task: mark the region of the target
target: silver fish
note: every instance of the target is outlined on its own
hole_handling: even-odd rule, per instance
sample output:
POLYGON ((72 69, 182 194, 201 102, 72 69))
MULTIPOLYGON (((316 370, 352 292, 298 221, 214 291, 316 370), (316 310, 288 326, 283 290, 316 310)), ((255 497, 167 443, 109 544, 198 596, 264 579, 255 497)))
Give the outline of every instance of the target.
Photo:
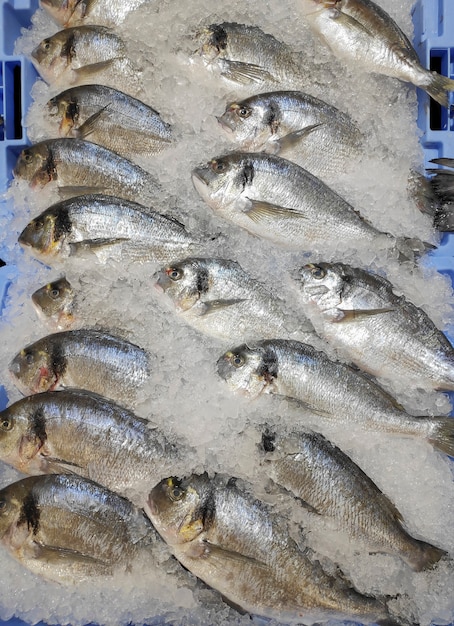
POLYGON ((80 195, 88 193, 105 193, 134 201, 140 199, 155 199, 160 195, 161 189, 155 178, 149 173, 130 161, 103 147, 84 140, 62 138, 46 140, 25 148, 20 154, 13 172, 16 178, 29 181, 30 186, 40 189, 54 180, 61 194, 80 195))
POLYGON ((57 116, 60 121, 59 132, 62 137, 88 138, 92 142, 102 145, 124 156, 139 154, 157 154, 172 142, 172 131, 170 125, 163 121, 158 112, 141 101, 113 88, 95 84, 76 87, 64 91, 50 100, 48 106, 52 116, 57 116))
POLYGON ((226 352, 217 362, 218 373, 234 391, 244 393, 253 398, 263 393, 272 393, 296 399, 323 418, 346 424, 357 424, 367 430, 380 431, 426 439, 439 450, 454 457, 454 419, 445 417, 414 417, 406 412, 391 396, 369 378, 347 365, 330 359, 322 352, 317 351, 311 346, 295 341, 272 339, 238 346, 226 352))
POLYGON ((91 23, 99 25, 110 26, 118 25, 123 22, 129 13, 148 0, 110 0, 107 2, 100 0, 40 0, 40 6, 45 9, 55 22, 65 27, 91 23))
POLYGON ((83 388, 106 396, 122 404, 134 402, 138 391, 149 375, 149 357, 145 350, 123 339, 100 331, 89 329, 80 329, 60 332, 44 337, 22 349, 11 362, 9 368, 15 383, 25 396, 49 390, 53 391, 69 387, 83 388))
POLYGON ((412 257, 413 240, 399 241, 390 234, 379 231, 370 224, 348 203, 320 180, 296 164, 277 156, 260 153, 234 153, 210 160, 206 165, 196 167, 192 173, 193 184, 204 201, 222 217, 261 238, 269 239, 277 244, 290 249, 313 251, 325 251, 329 240, 335 246, 341 243, 343 248, 358 248, 391 249, 402 246, 402 254, 412 257))
POLYGON ((407 37, 387 13, 379 6, 370 0, 302 0, 301 4, 306 19, 311 27, 331 49, 335 56, 357 68, 390 76, 415 85, 425 90, 433 98, 443 106, 449 107, 447 92, 454 91, 454 81, 446 77, 426 69, 421 65, 416 52, 407 37))
POLYGON ((387 611, 382 601, 361 595, 345 579, 328 575, 317 562, 312 562, 290 537, 283 519, 271 513, 264 504, 241 490, 231 481, 224 485, 217 476, 212 480, 205 474, 181 480, 173 478, 165 479, 151 491, 145 510, 158 532, 169 545, 175 557, 191 572, 218 591, 243 611, 284 621, 317 617, 324 620, 333 615, 359 616, 366 621, 387 616, 387 611))
MULTIPOLYGON (((241 337, 245 340, 252 338, 290 335, 294 333, 295 321, 290 320, 285 311, 283 304, 262 285, 243 270, 238 263, 226 259, 208 258, 188 258, 161 269, 155 276, 156 286, 170 298, 177 312, 186 322, 202 332, 223 339, 230 340, 241 337)), ((307 330, 306 337, 312 336, 312 329, 305 319, 298 326, 307 330)))
POLYGON ((227 134, 237 145, 239 150, 254 152, 265 152, 286 157, 296 162, 313 174, 329 183, 330 175, 343 168, 348 160, 355 158, 360 154, 363 138, 358 128, 347 114, 312 96, 298 91, 277 91, 260 94, 229 104, 224 113, 218 120, 227 134))
POLYGON ((115 256, 121 259, 130 259, 136 262, 152 261, 161 263, 186 254, 202 243, 200 239, 191 236, 180 222, 136 203, 126 200, 99 194, 79 196, 54 204, 29 223, 19 237, 19 244, 29 248, 39 258, 52 265, 53 259, 57 260, 86 251, 92 251, 103 261, 115 256))
POLYGON ((225 79, 241 85, 287 84, 302 83, 304 75, 302 68, 303 59, 286 45, 276 39, 272 35, 265 33, 258 27, 242 24, 225 22, 218 24, 213 24, 201 30, 196 36, 199 47, 197 51, 202 57, 205 64, 211 71, 217 72, 225 79))
POLYGON ((447 554, 444 550, 414 538, 403 528, 403 518, 392 502, 386 497, 369 477, 343 452, 318 433, 312 432, 305 432, 288 437, 280 437, 266 431, 261 442, 266 453, 264 466, 268 475, 278 484, 298 497, 318 514, 334 519, 340 528, 346 530, 351 538, 365 543, 371 550, 399 555, 416 572, 432 566, 447 554))
POLYGON ((377 377, 397 384, 396 373, 405 378, 406 386, 427 389, 454 390, 454 349, 444 334, 439 331, 424 311, 393 291, 393 285, 386 279, 365 270, 342 264, 319 263, 306 265, 299 270, 298 283, 303 308, 319 334, 332 345, 348 360, 377 377))
POLYGON ((39 316, 54 328, 60 330, 68 329, 74 323, 74 314, 76 306, 76 293, 67 279, 64 277, 47 284, 35 291, 31 296, 32 302, 39 316))
POLYGON ((51 580, 63 583, 73 583, 95 576, 111 575, 117 570, 128 571, 142 550, 152 555, 152 546, 156 539, 155 531, 143 514, 124 498, 91 481, 78 476, 59 475, 27 477, 0 490, 0 540, 5 547, 16 559, 33 572, 51 580))
POLYGON ((133 72, 132 66, 126 55, 126 47, 124 41, 113 30, 97 25, 85 25, 65 29, 41 41, 31 54, 31 59, 37 70, 46 82, 51 85, 58 84, 73 85, 85 82, 102 73, 108 71, 116 73, 118 78, 124 78, 133 72), (125 77, 120 76, 124 71, 125 77))
POLYGON ((134 500, 141 487, 147 488, 168 474, 177 457, 177 450, 158 429, 152 427, 148 420, 138 417, 128 410, 103 397, 88 391, 74 389, 36 394, 22 399, 0 412, 0 459, 26 474, 68 473, 81 475, 134 500))

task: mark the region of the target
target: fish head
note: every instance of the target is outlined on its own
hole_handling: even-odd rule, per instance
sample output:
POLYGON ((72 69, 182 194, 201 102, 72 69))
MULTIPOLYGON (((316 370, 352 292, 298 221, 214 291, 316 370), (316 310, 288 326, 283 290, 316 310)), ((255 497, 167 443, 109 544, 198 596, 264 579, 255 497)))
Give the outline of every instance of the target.
POLYGON ((72 29, 66 29, 57 33, 50 37, 43 39, 33 50, 31 54, 31 60, 37 70, 47 83, 51 83, 59 77, 67 68, 70 64, 75 54, 74 45, 74 35, 72 29))
POLYGON ((252 181, 253 171, 250 159, 246 154, 238 153, 234 153, 213 159, 207 163, 193 169, 192 174, 192 180, 196 190, 204 201, 213 209, 226 209, 240 197, 244 192, 247 196, 247 190, 252 181))
MULTIPOLYGON (((3 543, 9 544, 18 542, 18 538, 15 526, 20 524, 22 510, 23 510, 24 501, 29 493, 29 490, 26 486, 26 482, 22 480, 11 484, 0 490, 0 538, 3 543)), ((30 534, 25 524, 26 533, 30 534)), ((18 545, 10 547, 19 547, 18 545)))
POLYGON ((59 128, 59 133, 61 137, 74 136, 74 128, 77 127, 79 116, 79 106, 77 98, 72 95, 66 95, 67 92, 62 92, 64 93, 49 100, 47 104, 50 115, 57 117, 61 120, 59 128))
POLYGON ((21 442, 26 433, 28 426, 28 421, 19 407, 20 402, 14 404, 0 412, 0 459, 5 462, 17 467, 17 463, 20 454, 21 442))
POLYGON ((217 361, 217 370, 220 377, 225 380, 229 387, 233 391, 241 393, 250 397, 255 398, 263 392, 270 382, 267 372, 264 351, 259 347, 250 347, 245 343, 224 353, 217 361))
POLYGON ((146 513, 161 536, 171 545, 186 543, 196 538, 203 532, 207 516, 205 504, 207 487, 204 481, 200 481, 198 476, 192 476, 183 480, 173 477, 163 480, 151 490, 145 508, 146 513))
POLYGON ((13 170, 13 174, 15 178, 27 180, 32 187, 43 187, 52 180, 56 178, 56 173, 52 153, 46 142, 42 142, 29 147, 21 151, 15 166, 13 170))
POLYGON ((58 280, 48 284, 36 290, 31 296, 32 302, 39 316, 45 319, 55 319, 60 322, 62 318, 69 318, 68 321, 73 319, 71 312, 75 296, 74 290, 69 282, 64 276, 58 280))
POLYGON ((192 258, 179 262, 175 263, 163 268, 155 274, 155 284, 157 288, 162 290, 172 301, 178 311, 186 311, 194 307, 200 299, 203 294, 207 293, 210 287, 210 280, 209 273, 204 259, 199 259, 192 258))
POLYGON ((342 293, 347 280, 343 272, 342 264, 319 263, 315 264, 310 263, 304 266, 299 270, 297 278, 304 301, 322 311, 332 310, 339 306, 342 302, 342 293))
POLYGON ((199 47, 197 51, 208 64, 219 57, 223 57, 227 48, 228 42, 228 37, 226 29, 224 28, 222 24, 213 24, 196 33, 196 39, 199 47))
POLYGON ((85 11, 85 7, 87 3, 80 0, 40 0, 40 5, 56 23, 66 27, 70 23, 74 23, 76 19, 80 19, 85 11))
POLYGON ((30 221, 19 236, 18 240, 21 245, 25 247, 31 248, 36 256, 46 258, 56 255, 60 251, 64 237, 64 231, 59 230, 58 221, 58 217, 53 211, 47 211, 30 221))
POLYGON ((13 378, 15 384, 24 395, 28 395, 43 392, 49 390, 53 390, 58 380, 54 371, 54 366, 52 357, 44 345, 39 341, 34 344, 28 346, 20 351, 11 362, 9 366, 9 370, 13 378))
POLYGON ((220 125, 229 137, 243 149, 251 151, 260 151, 272 133, 270 124, 267 121, 267 107, 256 98, 249 98, 242 101, 229 104, 222 116, 217 118, 220 125))

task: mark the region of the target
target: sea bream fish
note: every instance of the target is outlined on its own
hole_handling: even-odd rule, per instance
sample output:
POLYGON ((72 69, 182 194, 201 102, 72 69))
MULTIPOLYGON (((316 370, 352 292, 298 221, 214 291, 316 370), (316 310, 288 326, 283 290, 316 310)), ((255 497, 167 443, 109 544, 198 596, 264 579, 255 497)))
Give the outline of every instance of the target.
POLYGON ((179 256, 183 256, 202 245, 201 238, 190 235, 184 225, 149 208, 127 200, 100 194, 78 196, 54 204, 30 222, 20 234, 18 242, 47 264, 89 251, 97 255, 101 262, 106 262, 110 258, 127 259, 140 263, 148 261, 163 263, 179 256))
POLYGON ((422 66, 416 52, 407 37, 391 17, 379 6, 370 0, 300 0, 305 18, 311 27, 329 47, 336 57, 350 64, 355 70, 360 69, 393 77, 412 84, 425 90, 433 98, 443 106, 449 107, 448 93, 454 91, 454 81, 434 71, 429 71, 422 66))
POLYGON ((113 26, 121 24, 129 13, 135 10, 147 0, 110 0, 106 2, 102 0, 40 0, 40 5, 52 18, 57 23, 64 27, 73 26, 80 24, 94 24, 108 26, 113 26))
POLYGON ((394 385, 399 385, 398 378, 405 382, 405 388, 416 388, 440 390, 454 390, 454 349, 448 339, 435 325, 424 311, 411 303, 403 296, 396 295, 393 285, 386 279, 369 271, 343 264, 318 263, 303 266, 296 277, 302 308, 314 325, 317 332, 345 358, 367 372, 394 385))
POLYGON ((134 403, 139 389, 148 378, 150 357, 144 349, 121 338, 101 331, 90 329, 80 329, 60 332, 46 336, 25 347, 14 358, 8 367, 15 383, 24 396, 47 391, 53 391, 65 388, 81 388, 101 394, 122 404, 134 403))
POLYGON ((249 613, 293 623, 296 619, 325 620, 330 617, 355 616, 365 623, 388 617, 388 611, 381 600, 361 595, 342 574, 328 575, 318 561, 311 561, 292 539, 283 518, 271 513, 265 504, 257 500, 245 490, 240 490, 233 479, 226 483, 218 475, 210 479, 207 474, 191 476, 181 480, 172 477, 164 480, 151 490, 145 510, 158 532, 168 544, 175 557, 187 569, 219 592, 238 608, 249 613))
POLYGON ((64 330, 68 329, 73 325, 75 317, 76 301, 76 293, 66 277, 62 277, 39 288, 32 294, 31 299, 38 316, 56 330, 64 330))
POLYGON ((313 174, 328 182, 331 174, 340 172, 350 160, 356 159, 361 151, 363 138, 359 129, 349 116, 336 108, 310 95, 297 91, 274 91, 260 94, 228 104, 224 113, 218 119, 220 125, 239 150, 251 152, 263 152, 283 156, 299 164, 313 174))
POLYGON ((446 551, 414 538, 405 530, 402 516, 395 506, 367 475, 348 456, 319 433, 308 431, 281 437, 268 431, 262 435, 262 446, 266 453, 263 464, 264 470, 276 483, 296 496, 315 513, 334 520, 340 529, 346 530, 351 539, 365 544, 370 550, 398 555, 416 572, 432 566, 446 555, 446 551))
POLYGON ((93 77, 117 75, 117 82, 133 81, 137 72, 127 57, 126 45, 117 33, 110 29, 99 25, 84 25, 65 29, 41 41, 31 53, 31 59, 36 69, 45 81, 52 86, 62 85, 69 86, 93 81, 93 77))
POLYGON ((58 187, 60 194, 73 196, 91 193, 105 193, 134 201, 145 200, 156 200, 162 191, 155 177, 134 163, 106 148, 84 140, 63 138, 46 140, 23 149, 19 156, 13 172, 15 178, 27 180, 32 188, 40 189, 52 182, 58 187))
POLYGON ((426 439, 436 448, 454 457, 454 419, 447 417, 415 417, 409 414, 387 393, 369 378, 346 364, 332 360, 323 353, 306 344, 295 341, 272 339, 241 345, 229 350, 218 359, 217 368, 219 374, 233 391, 241 392, 254 399, 263 393, 276 394, 296 399, 322 419, 327 419, 338 423, 358 425, 366 430, 386 432, 400 435, 426 439))
POLYGON ((60 583, 71 584, 99 576, 110 576, 116 571, 130 571, 136 558, 142 553, 153 563, 153 546, 158 538, 148 519, 128 500, 85 478, 67 475, 51 475, 27 477, 0 490, 0 541, 13 557, 34 573, 60 583))
POLYGON ((303 58, 273 36, 262 31, 259 27, 231 22, 226 22, 218 24, 212 24, 196 34, 196 39, 199 47, 196 53, 200 54, 206 67, 213 72, 217 72, 227 80, 242 85, 277 85, 300 84, 304 82, 303 58))
POLYGON ((172 302, 178 315, 197 330, 212 336, 230 341, 240 337, 244 340, 261 337, 282 336, 290 336, 298 332, 307 339, 316 335, 306 319, 292 320, 285 311, 284 304, 262 284, 253 278, 235 261, 217 258, 187 258, 164 267, 154 276, 155 284, 172 302))
POLYGON ((345 249, 398 249, 404 256, 413 257, 415 247, 417 252, 425 249, 421 242, 399 238, 378 230, 361 216, 351 205, 318 178, 296 164, 277 156, 260 153, 248 153, 236 152, 213 159, 206 164, 195 168, 192 173, 193 185, 203 200, 223 218, 261 238, 268 239, 281 246, 291 249, 314 252, 326 250, 330 241, 333 249, 340 245, 345 249))
MULTIPOLYGON (((141 489, 149 491, 149 487, 167 474, 178 458, 177 447, 171 444, 162 432, 145 419, 101 396, 84 390, 70 389, 57 392, 48 391, 23 398, 0 412, 0 459, 26 474, 68 473, 81 475, 94 481, 141 504, 137 495, 141 489)), ((178 448, 182 449, 182 441, 178 448)))
POLYGON ((76 87, 66 90, 49 100, 48 107, 51 116, 60 120, 59 133, 62 137, 86 138, 90 141, 104 146, 124 156, 131 156, 135 154, 155 154, 160 152, 172 142, 172 130, 169 124, 164 121, 156 110, 140 101, 116 89, 102 85, 93 84, 76 87))

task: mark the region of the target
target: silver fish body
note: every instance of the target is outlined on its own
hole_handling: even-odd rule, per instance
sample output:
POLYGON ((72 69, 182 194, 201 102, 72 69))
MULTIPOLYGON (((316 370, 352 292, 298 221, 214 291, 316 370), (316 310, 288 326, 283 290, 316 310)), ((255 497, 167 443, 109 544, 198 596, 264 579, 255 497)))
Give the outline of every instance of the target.
POLYGON ((147 0, 122 0, 105 2, 101 0, 40 0, 40 4, 54 20, 57 23, 64 27, 73 26, 83 24, 94 24, 106 26, 114 26, 122 23, 129 13, 137 8, 147 0))
POLYGON ((81 388, 101 394, 122 404, 134 403, 139 389, 149 376, 149 356, 145 350, 121 338, 100 331, 88 329, 82 329, 59 332, 42 338, 21 350, 11 362, 9 368, 15 383, 25 396, 44 391, 55 391, 66 387, 81 388))
POLYGON ((61 137, 87 138, 91 142, 102 145, 124 156, 139 154, 157 154, 172 142, 172 131, 170 125, 163 121, 158 112, 141 101, 113 88, 102 85, 93 84, 76 87, 64 91, 51 99, 48 103, 51 115, 57 116, 60 121, 59 132, 61 137))
POLYGON ((351 539, 360 541, 372 550, 397 555, 409 564, 416 572, 430 567, 446 554, 443 550, 413 537, 404 529, 402 516, 394 505, 365 473, 341 450, 318 433, 312 432, 303 432, 290 437, 279 437, 265 432, 263 439, 263 445, 266 452, 264 467, 267 474, 278 484, 295 495, 312 508, 316 513, 333 519, 339 527, 347 532, 351 539))
POLYGON ((201 244, 200 240, 190 235, 182 224, 178 221, 131 201, 101 194, 76 196, 53 205, 29 223, 19 237, 19 243, 29 248, 39 258, 49 263, 73 255, 80 254, 87 250, 95 253, 102 260, 112 257, 140 262, 151 261, 161 263, 179 256, 183 256, 201 244))
POLYGON ((370 0, 302 0, 303 11, 310 26, 330 48, 336 57, 366 71, 379 73, 411 83, 425 90, 443 106, 448 106, 447 91, 454 91, 454 81, 424 68, 420 63, 416 52, 406 36, 390 16, 379 6, 370 0))
POLYGON ((227 80, 242 85, 270 85, 303 83, 304 74, 301 64, 303 59, 287 46, 269 34, 264 33, 259 27, 236 23, 225 22, 218 24, 213 24, 200 31, 196 36, 199 45, 198 52, 202 57, 207 68, 218 73, 227 80))
POLYGON ((140 198, 147 199, 154 199, 160 194, 160 186, 152 175, 125 158, 106 148, 87 141, 76 139, 61 138, 47 140, 25 148, 19 156, 13 173, 16 178, 27 180, 31 187, 40 189, 54 180, 62 194, 68 193, 74 196, 91 192, 104 193, 136 201, 140 198))
POLYGON ((91 481, 78 476, 60 475, 27 477, 0 490, 0 542, 23 565, 36 574, 61 583, 74 583, 96 576, 112 575, 117 570, 127 571, 143 549, 151 555, 152 546, 156 539, 156 533, 143 514, 124 498, 91 481))
POLYGON ((387 393, 370 379, 346 364, 332 360, 311 346, 295 341, 272 339, 241 345, 230 350, 218 359, 217 368, 220 375, 234 391, 244 393, 254 398, 263 393, 277 394, 296 399, 322 418, 345 424, 357 424, 366 430, 380 431, 426 439, 437 448, 450 455, 454 455, 454 420, 446 417, 412 417, 387 393))
POLYGON ((222 217, 245 229, 256 236, 268 239, 286 248, 301 250, 326 250, 327 241, 341 242, 344 247, 368 246, 390 248, 395 245, 395 238, 376 229, 365 220, 342 198, 320 180, 296 164, 277 156, 260 153, 233 153, 212 160, 207 164, 194 169, 192 175, 194 186, 204 201, 222 217))
MULTIPOLYGON (((260 283, 243 270, 239 264, 231 260, 212 258, 188 258, 161 269, 155 276, 156 285, 172 301, 177 313, 189 324, 204 333, 226 340, 241 337, 245 340, 265 336, 288 336, 294 332, 295 321, 290 320, 281 302, 275 297, 260 283)), ((301 324, 312 335, 312 329, 304 319, 301 324)))
POLYGON ((328 182, 331 175, 344 167, 349 159, 356 159, 360 153, 363 139, 361 133, 349 116, 319 99, 299 91, 277 91, 255 95, 237 102, 230 103, 218 121, 227 134, 237 145, 239 150, 254 152, 262 152, 283 156, 299 164, 313 174, 328 182))
POLYGON ((346 581, 326 574, 318 562, 313 563, 289 536, 287 528, 282 519, 270 513, 266 506, 231 483, 224 485, 215 478, 211 479, 205 474, 181 480, 170 478, 159 483, 151 492, 145 510, 158 532, 169 545, 174 555, 186 568, 243 610, 253 614, 289 620, 315 616, 325 619, 330 615, 359 615, 366 620, 385 616, 387 612, 381 601, 362 596, 346 581))
POLYGON ((348 360, 377 377, 398 385, 397 374, 405 381, 405 387, 412 386, 425 389, 454 390, 454 350, 447 338, 436 327, 424 311, 402 297, 395 294, 391 282, 368 271, 342 264, 319 263, 307 265, 300 269, 297 281, 303 309, 320 335, 331 344, 348 360))
POLYGON ((75 389, 36 394, 22 399, 0 412, 0 459, 26 474, 71 473, 86 477, 116 492, 134 499, 145 483, 148 487, 167 475, 177 455, 176 450, 159 430, 152 427, 148 420, 139 417, 130 411, 99 395, 87 391, 75 389))
POLYGON ((74 318, 76 306, 76 293, 67 279, 63 277, 39 288, 31 296, 32 302, 39 317, 51 326, 52 329, 61 330, 69 329, 74 322, 74 318))
POLYGON ((113 30, 97 25, 84 25, 65 29, 43 40, 31 53, 32 61, 37 70, 47 83, 73 85, 83 82, 109 69, 119 71, 122 64, 127 63, 125 42, 113 30))

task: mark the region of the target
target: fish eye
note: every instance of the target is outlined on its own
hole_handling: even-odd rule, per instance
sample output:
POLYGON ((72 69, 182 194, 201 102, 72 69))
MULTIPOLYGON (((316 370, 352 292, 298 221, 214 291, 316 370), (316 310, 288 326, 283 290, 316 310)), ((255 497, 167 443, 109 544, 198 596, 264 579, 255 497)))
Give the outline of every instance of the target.
POLYGON ((35 231, 40 231, 43 229, 44 225, 42 221, 40 220, 34 220, 33 222, 33 226, 35 231))
POLYGON ((181 279, 183 275, 183 271, 181 269, 175 268, 170 268, 166 270, 166 272, 170 279, 174 281, 177 281, 181 279))
POLYGON ((58 298, 60 294, 60 290, 57 288, 52 288, 49 293, 52 299, 56 299, 58 298))
POLYGON ((42 43, 42 46, 44 50, 49 50, 51 46, 50 45, 50 40, 48 39, 44 39, 42 43))
POLYGON ((33 157, 30 151, 26 150, 23 153, 23 158, 26 163, 30 163, 33 161, 33 157))
POLYGON ((0 511, 2 511, 6 508, 7 504, 7 501, 4 499, 0 499, 0 511))
POLYGON ((322 268, 318 266, 316 266, 311 269, 311 274, 314 278, 319 279, 323 279, 326 275, 326 271, 322 268))
POLYGON ((252 110, 250 108, 243 106, 238 109, 238 116, 244 119, 248 118, 251 114, 252 110))
POLYGON ((185 490, 179 486, 175 485, 169 489, 169 498, 174 502, 181 500, 185 493, 185 490))
POLYGON ((13 425, 12 420, 11 420, 7 418, 3 418, 0 422, 0 428, 5 431, 7 431, 11 430, 13 425))
POLYGON ((30 365, 34 362, 34 357, 32 353, 31 352, 27 352, 26 354, 25 352, 24 358, 25 362, 30 365))
POLYGON ((225 171, 227 167, 226 163, 222 161, 217 161, 215 160, 211 162, 211 168, 214 172, 219 173, 225 171))
POLYGON ((239 368, 245 363, 245 359, 242 355, 238 354, 234 354, 231 358, 231 362, 234 367, 239 368))

